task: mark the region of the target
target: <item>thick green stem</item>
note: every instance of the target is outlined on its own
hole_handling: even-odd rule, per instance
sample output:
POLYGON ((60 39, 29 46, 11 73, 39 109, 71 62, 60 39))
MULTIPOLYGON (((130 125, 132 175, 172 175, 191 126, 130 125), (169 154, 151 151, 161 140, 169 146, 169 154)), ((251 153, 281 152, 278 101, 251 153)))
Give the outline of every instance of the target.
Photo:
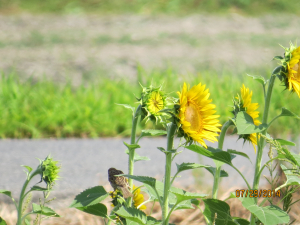
MULTIPOLYGON (((142 106, 140 105, 139 105, 136 110, 135 114, 133 115, 132 124, 131 136, 131 140, 130 144, 135 144, 136 137, 136 133, 137 123, 139 118, 140 112, 142 106)), ((134 169, 134 161, 135 149, 129 149, 129 159, 128 166, 129 174, 132 175, 133 175, 134 169)), ((130 188, 132 189, 133 185, 133 180, 129 178, 128 180, 130 188)), ((132 200, 131 196, 129 199, 128 197, 128 205, 131 206, 132 200)))
MULTIPOLYGON (((260 174, 261 164, 263 152, 264 143, 264 139, 260 137, 259 139, 258 137, 258 148, 256 162, 255 167, 255 171, 253 183, 253 190, 258 190, 260 178, 260 174)), ((275 70, 273 72, 269 81, 269 84, 265 100, 264 112, 262 122, 263 123, 267 124, 269 111, 270 104, 273 88, 276 76, 275 77, 274 73, 277 69, 276 67, 275 70)), ((255 218, 252 214, 250 224, 253 225, 255 224, 255 218)), ((266 128, 262 133, 264 135, 266 134, 267 130, 266 128)), ((255 198, 255 203, 257 203, 257 198, 255 198)))
MULTIPOLYGON (((169 201, 168 203, 169 196, 170 182, 171 172, 172 154, 171 152, 167 152, 166 155, 165 173, 164 180, 164 193, 163 197, 162 214, 162 221, 163 221, 162 225, 167 225, 168 223, 169 201)), ((172 123, 168 125, 167 142, 167 151, 168 151, 172 150, 173 146, 174 137, 176 130, 177 127, 176 124, 172 123)))
MULTIPOLYGON (((212 193, 212 196, 215 200, 217 197, 219 184, 220 178, 221 166, 216 166, 216 170, 214 178, 214 181, 212 193)), ((228 121, 223 125, 218 142, 218 148, 221 149, 223 148, 223 145, 225 137, 226 132, 230 125, 232 125, 232 122, 230 121, 228 121)))
POLYGON ((24 194, 28 185, 28 184, 32 178, 36 175, 41 173, 41 170, 40 165, 37 169, 28 176, 22 188, 19 199, 19 203, 17 209, 18 217, 17 221, 17 225, 21 225, 22 223, 22 213, 23 201, 25 197, 24 194))

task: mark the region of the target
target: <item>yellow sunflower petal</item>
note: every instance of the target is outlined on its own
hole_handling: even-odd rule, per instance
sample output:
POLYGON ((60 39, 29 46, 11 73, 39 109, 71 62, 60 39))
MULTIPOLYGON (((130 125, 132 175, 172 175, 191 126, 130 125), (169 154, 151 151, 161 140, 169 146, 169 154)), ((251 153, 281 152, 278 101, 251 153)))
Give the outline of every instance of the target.
POLYGON ((179 96, 179 101, 180 107, 178 116, 180 121, 181 127, 184 133, 193 140, 199 143, 205 147, 207 147, 203 139, 213 142, 217 141, 216 136, 219 135, 215 132, 220 132, 219 128, 221 125, 219 124, 218 115, 214 115, 216 111, 214 110, 216 106, 210 102, 213 100, 209 99, 210 95, 209 90, 205 86, 200 83, 194 86, 188 91, 188 86, 185 82, 183 85, 182 91, 177 93, 179 96))

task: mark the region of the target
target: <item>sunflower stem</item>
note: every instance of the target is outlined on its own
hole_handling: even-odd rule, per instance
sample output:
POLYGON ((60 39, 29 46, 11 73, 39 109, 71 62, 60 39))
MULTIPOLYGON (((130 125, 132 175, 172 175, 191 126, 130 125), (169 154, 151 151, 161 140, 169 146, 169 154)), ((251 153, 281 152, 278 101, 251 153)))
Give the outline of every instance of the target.
MULTIPOLYGON (((260 137, 257 143, 258 143, 258 148, 256 161, 255 168, 255 173, 253 183, 253 190, 258 190, 260 178, 260 173, 262 157, 264 144, 264 138, 262 138, 260 137)), ((267 124, 268 119, 269 109, 272 93, 275 80, 276 76, 274 73, 276 73, 277 69, 276 67, 273 72, 269 81, 269 84, 266 97, 265 96, 265 101, 264 112, 262 122, 263 123, 267 124)), ((250 224, 253 225, 255 225, 255 218, 252 214, 250 224)), ((266 134, 267 130, 266 128, 262 133, 264 135, 266 134)), ((254 198, 256 205, 257 203, 257 198, 254 198)))
MULTIPOLYGON (((221 166, 216 166, 216 172, 215 172, 213 188, 212 192, 212 196, 215 200, 217 197, 219 184, 220 178, 221 166)), ((221 149, 223 148, 224 138, 225 140, 225 135, 227 130, 232 124, 233 123, 229 120, 223 125, 218 142, 218 148, 221 149)))
MULTIPOLYGON (((164 186, 163 198, 162 213, 162 225, 166 225, 168 224, 169 216, 168 218, 169 206, 169 193, 170 185, 171 169, 172 157, 172 153, 170 152, 166 152, 166 162, 165 167, 164 186)), ((168 151, 172 150, 173 146, 174 137, 176 130, 177 126, 175 125, 177 124, 172 123, 168 124, 167 141, 167 151, 168 151)))
MULTIPOLYGON (((135 144, 136 138, 136 133, 137 123, 139 118, 141 107, 141 103, 137 108, 133 116, 132 123, 131 137, 131 141, 130 144, 135 144)), ((135 149, 129 149, 129 160, 128 165, 129 175, 133 175, 134 169, 134 161, 135 149)), ((129 178, 128 181, 130 187, 132 190, 133 184, 133 180, 129 178)), ((128 206, 130 207, 132 203, 132 199, 130 196, 127 201, 128 202, 128 206)))
POLYGON ((17 221, 17 225, 21 225, 22 223, 22 211, 23 201, 25 197, 24 194, 26 190, 28 184, 33 177, 38 174, 41 174, 41 166, 38 166, 38 167, 34 172, 30 173, 30 174, 27 178, 23 185, 20 195, 19 199, 19 203, 17 209, 18 216, 17 221))

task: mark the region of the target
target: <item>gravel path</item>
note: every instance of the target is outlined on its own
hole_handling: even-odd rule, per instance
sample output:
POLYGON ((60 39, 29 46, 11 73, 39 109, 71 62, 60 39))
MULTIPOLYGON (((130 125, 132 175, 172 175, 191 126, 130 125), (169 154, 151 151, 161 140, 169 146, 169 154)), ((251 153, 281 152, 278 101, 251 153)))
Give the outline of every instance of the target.
MULTIPOLYGON (((107 169, 110 167, 115 167, 122 170, 126 173, 127 169, 127 156, 123 151, 127 148, 123 145, 123 141, 129 143, 128 139, 105 138, 107 139, 91 139, 33 140, 0 140, 1 147, 0 182, 0 189, 7 189, 13 191, 13 196, 17 197, 25 178, 25 174, 21 165, 28 165, 34 168, 39 164, 37 158, 43 159, 49 154, 53 155, 54 159, 59 160, 62 166, 61 173, 61 180, 58 181, 53 196, 65 197, 69 197, 77 194, 84 189, 98 185, 108 185, 107 176, 107 169)), ((164 173, 164 162, 165 158, 163 153, 156 149, 156 146, 162 147, 166 147, 166 138, 145 138, 140 141, 141 149, 137 149, 138 155, 147 156, 152 160, 148 161, 140 161, 135 164, 135 174, 151 176, 161 179, 164 173)), ((252 183, 253 170, 255 161, 255 156, 252 145, 246 143, 243 150, 242 149, 243 141, 236 141, 236 136, 228 136, 225 141, 224 145, 224 149, 233 149, 246 152, 249 155, 253 164, 243 157, 238 157, 233 160, 234 165, 241 170, 250 181, 252 183)), ((213 165, 213 161, 205 157, 199 157, 199 155, 186 149, 174 159, 176 163, 191 162, 213 165)), ((229 172, 229 177, 222 180, 222 189, 231 188, 243 188, 245 185, 238 173, 228 166, 224 165, 224 169, 229 172)), ((179 186, 183 187, 195 184, 195 178, 190 171, 186 171, 181 174, 182 177, 177 179, 175 186, 179 186)), ((201 187, 205 190, 212 185, 212 177, 205 169, 197 169, 197 176, 201 176, 201 187)), ((263 157, 263 162, 267 161, 267 149, 265 149, 263 157)), ((172 172, 174 174, 177 166, 173 165, 172 172)), ((31 185, 40 180, 37 178, 31 185)), ((179 144, 177 139, 174 144, 179 144)), ((210 146, 216 147, 216 143, 210 146)), ((264 174, 268 175, 268 170, 264 174)))

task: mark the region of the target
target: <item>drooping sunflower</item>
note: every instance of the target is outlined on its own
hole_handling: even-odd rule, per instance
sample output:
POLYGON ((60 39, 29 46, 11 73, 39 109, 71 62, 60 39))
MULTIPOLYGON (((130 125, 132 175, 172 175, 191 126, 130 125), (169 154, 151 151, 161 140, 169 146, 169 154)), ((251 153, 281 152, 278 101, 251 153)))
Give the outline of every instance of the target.
MULTIPOLYGON (((140 188, 136 189, 137 188, 134 184, 133 187, 133 191, 134 189, 133 198, 133 202, 136 209, 140 204, 144 202, 144 198, 143 194, 140 193, 140 188)), ((138 209, 143 210, 145 210, 147 207, 144 205, 143 205, 138 209)))
MULTIPOLYGON (((252 103, 252 97, 253 93, 252 91, 250 92, 249 88, 246 88, 244 84, 241 88, 241 97, 239 96, 235 98, 238 99, 234 101, 234 110, 233 112, 236 116, 238 112, 243 111, 245 111, 248 115, 252 117, 254 125, 258 126, 262 123, 258 120, 259 115, 259 111, 257 111, 259 104, 257 103, 252 103)), ((247 141, 251 142, 254 148, 254 149, 256 153, 257 138, 255 133, 252 134, 248 134, 240 135, 239 139, 240 138, 242 138, 246 141, 247 141)))
POLYGON ((286 48, 285 51, 284 58, 279 56, 278 56, 274 58, 280 59, 282 65, 282 69, 280 75, 278 76, 280 80, 284 83, 287 89, 293 92, 296 92, 299 98, 300 98, 300 47, 296 47, 291 42, 290 47, 291 48, 286 48))
POLYGON ((183 86, 182 91, 177 93, 179 96, 179 106, 177 116, 179 120, 179 136, 184 136, 187 141, 195 141, 199 143, 207 149, 204 139, 213 142, 217 141, 216 137, 220 131, 219 127, 221 126, 218 119, 220 115, 213 115, 216 113, 214 104, 211 104, 212 100, 208 98, 211 96, 208 90, 205 85, 200 84, 193 86, 189 91, 189 87, 184 82, 183 86))

